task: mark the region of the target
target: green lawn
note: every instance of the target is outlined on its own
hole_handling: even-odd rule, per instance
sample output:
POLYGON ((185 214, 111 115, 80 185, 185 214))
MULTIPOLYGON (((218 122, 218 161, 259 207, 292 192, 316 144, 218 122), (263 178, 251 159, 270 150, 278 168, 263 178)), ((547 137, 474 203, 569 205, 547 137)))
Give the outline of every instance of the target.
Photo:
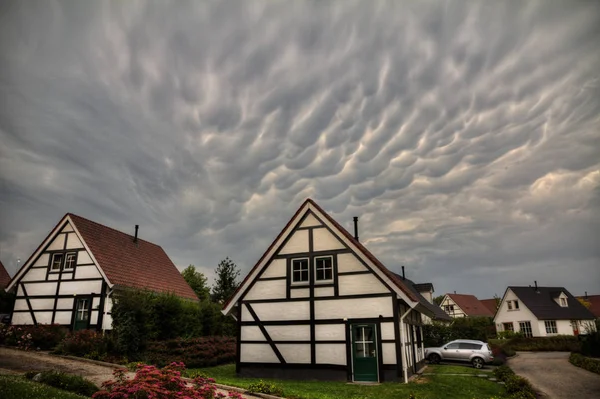
POLYGON ((425 373, 448 374, 467 374, 471 375, 482 374, 486 374, 491 373, 492 369, 488 367, 481 369, 476 369, 469 365, 442 365, 434 364, 432 365, 428 365, 425 373))
MULTIPOLYGON (((343 382, 304 381, 264 379, 264 381, 276 384, 282 388, 286 398, 303 399, 365 399, 369 398, 388 399, 407 399, 412 392, 419 399, 435 399, 439 398, 456 399, 487 399, 504 395, 505 391, 503 387, 497 384, 478 377, 461 376, 433 375, 431 376, 423 376, 409 384, 393 383, 384 383, 377 385, 360 385, 343 382)), ((244 388, 260 380, 253 378, 238 378, 235 374, 235 365, 225 365, 209 368, 187 370, 188 375, 198 371, 222 384, 244 388)), ((444 367, 457 367, 455 366, 436 366, 435 373, 447 373, 444 367)))
POLYGON ((21 376, 12 376, 0 375, 0 399, 7 399, 11 398, 20 399, 81 399, 86 397, 75 394, 55 388, 39 383, 30 381, 21 376))

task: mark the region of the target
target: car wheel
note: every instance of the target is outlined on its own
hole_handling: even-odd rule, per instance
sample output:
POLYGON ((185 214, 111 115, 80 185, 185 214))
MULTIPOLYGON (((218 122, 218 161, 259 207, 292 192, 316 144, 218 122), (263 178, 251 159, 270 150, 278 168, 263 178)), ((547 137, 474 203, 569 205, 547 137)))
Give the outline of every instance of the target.
POLYGON ((431 354, 429 357, 429 359, 430 363, 434 364, 439 363, 441 359, 439 355, 435 354, 431 354))
POLYGON ((472 359, 472 364, 474 368, 479 369, 483 368, 485 363, 484 363, 483 359, 479 357, 476 357, 472 359))

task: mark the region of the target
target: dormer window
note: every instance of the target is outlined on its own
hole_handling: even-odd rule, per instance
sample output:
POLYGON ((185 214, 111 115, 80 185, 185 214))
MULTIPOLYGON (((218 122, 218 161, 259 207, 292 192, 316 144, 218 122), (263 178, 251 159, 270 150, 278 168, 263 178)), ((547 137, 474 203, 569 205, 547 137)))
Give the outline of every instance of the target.
POLYGON ((563 307, 568 307, 566 298, 562 298, 561 296, 560 301, 560 306, 563 307))
POLYGON ((309 261, 306 257, 305 259, 296 259, 292 260, 292 283, 309 283, 309 261))

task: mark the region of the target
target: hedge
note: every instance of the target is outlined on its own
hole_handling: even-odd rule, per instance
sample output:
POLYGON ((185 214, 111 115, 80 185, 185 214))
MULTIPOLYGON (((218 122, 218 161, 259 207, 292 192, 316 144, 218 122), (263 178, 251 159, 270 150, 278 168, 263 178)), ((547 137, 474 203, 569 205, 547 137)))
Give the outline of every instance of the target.
POLYGON ((527 338, 523 337, 516 337, 509 339, 501 340, 493 339, 487 340, 493 350, 498 347, 506 356, 513 356, 516 351, 556 351, 579 352, 581 349, 581 342, 576 336, 562 335, 556 335, 558 336, 546 337, 531 337, 527 338))
POLYGON ((194 368, 214 366, 233 362, 236 358, 236 342, 235 338, 229 337, 200 337, 202 338, 178 339, 163 341, 153 341, 148 343, 147 350, 145 355, 149 363, 162 367, 173 362, 181 362, 188 368, 194 368))
POLYGON ((535 399, 537 395, 533 387, 528 380, 515 374, 508 366, 503 365, 494 370, 494 374, 497 379, 504 382, 506 390, 509 395, 509 398, 530 399, 535 399))
POLYGON ((569 361, 574 365, 597 374, 600 374, 600 359, 595 359, 587 357, 577 353, 572 353, 570 356, 569 361))

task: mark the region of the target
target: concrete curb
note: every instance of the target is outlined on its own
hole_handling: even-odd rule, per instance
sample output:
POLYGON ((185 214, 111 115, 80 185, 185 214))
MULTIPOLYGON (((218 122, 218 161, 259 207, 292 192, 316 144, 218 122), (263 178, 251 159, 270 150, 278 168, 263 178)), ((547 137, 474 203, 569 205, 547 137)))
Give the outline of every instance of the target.
POLYGON ((260 393, 249 392, 248 390, 241 388, 237 387, 233 387, 221 384, 215 383, 214 384, 217 388, 229 391, 237 392, 242 394, 256 397, 266 399, 286 399, 281 397, 280 397, 268 394, 260 393))
POLYGON ((126 366, 106 362, 97 360, 78 357, 74 356, 64 355, 51 354, 49 353, 48 355, 53 357, 64 358, 64 359, 80 361, 92 364, 119 369, 121 369, 128 370, 126 366))

